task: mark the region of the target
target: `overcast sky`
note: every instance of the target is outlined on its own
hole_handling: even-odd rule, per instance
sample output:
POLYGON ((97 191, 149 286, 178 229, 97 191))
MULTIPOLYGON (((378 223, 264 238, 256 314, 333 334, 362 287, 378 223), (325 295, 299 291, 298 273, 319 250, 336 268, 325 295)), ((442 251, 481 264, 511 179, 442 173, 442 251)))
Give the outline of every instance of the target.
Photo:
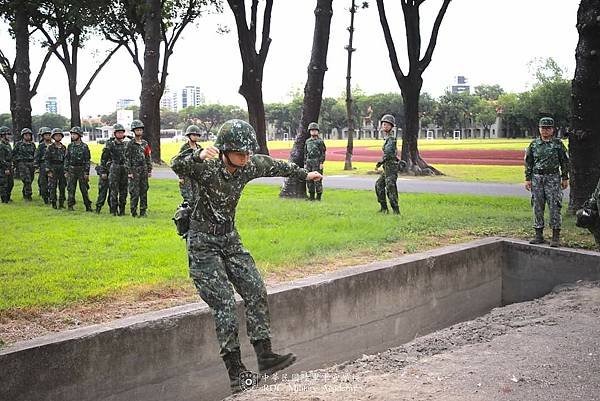
MULTIPOLYGON (((450 5, 442 25, 432 62, 424 75, 424 90, 438 97, 457 75, 465 75, 472 86, 480 84, 500 84, 506 91, 520 92, 529 88, 533 79, 527 63, 537 57, 552 57, 572 75, 575 67, 574 53, 578 38, 575 26, 579 0, 453 0, 450 5)), ((168 85, 174 88, 190 85, 200 86, 208 101, 245 106, 245 101, 238 93, 242 70, 233 15, 226 5, 223 15, 207 15, 186 30, 177 45, 170 62, 168 85), (218 24, 231 27, 229 34, 216 34, 218 24)), ((271 33, 272 42, 265 67, 263 88, 265 102, 288 101, 291 90, 304 87, 314 28, 314 0, 274 0, 271 33)), ((399 91, 393 76, 375 2, 370 0, 370 8, 356 13, 352 83, 368 94, 399 91)), ((98 77, 81 104, 82 117, 113 112, 118 98, 139 99, 140 77, 128 54, 123 50, 118 53, 98 77)), ((349 0, 335 0, 328 57, 328 70, 325 76, 325 96, 337 97, 345 90, 346 54, 344 47, 348 39, 349 0)), ((68 91, 64 69, 56 58, 52 58, 37 94, 32 100, 33 114, 42 114, 47 96, 58 96, 60 113, 69 117, 68 91)), ((398 0, 387 0, 387 14, 403 69, 407 70, 403 20, 398 0)), ((97 40, 90 43, 90 48, 80 53, 80 89, 100 61, 92 56, 92 49, 107 49, 104 42, 97 40)), ((423 51, 428 43, 432 24, 442 0, 427 0, 421 8, 423 51)), ((14 55, 14 47, 5 23, 0 31, 0 46, 7 54, 14 55)), ((9 112, 9 98, 6 83, 2 78, 0 82, 0 112, 9 112)), ((36 73, 44 53, 36 43, 31 45, 32 70, 36 73)))

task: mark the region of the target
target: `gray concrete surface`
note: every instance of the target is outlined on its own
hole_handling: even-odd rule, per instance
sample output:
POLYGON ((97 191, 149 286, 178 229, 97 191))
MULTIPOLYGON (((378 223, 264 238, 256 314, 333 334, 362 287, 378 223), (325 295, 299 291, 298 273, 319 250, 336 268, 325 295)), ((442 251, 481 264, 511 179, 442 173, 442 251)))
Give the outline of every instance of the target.
MULTIPOLYGON (((594 279, 600 275, 600 257, 599 253, 527 245, 520 241, 490 238, 316 276, 272 288, 269 292, 273 323, 273 342, 276 350, 296 352, 299 362, 286 372, 290 374, 353 359, 365 353, 378 352, 407 342, 416 337, 483 314, 503 303, 503 296, 509 302, 542 295, 547 288, 564 280, 594 279)), ((215 400, 228 394, 225 370, 219 358, 212 317, 204 304, 192 304, 18 343, 0 351, 0 400, 46 400, 50 401, 91 400, 129 401, 144 400, 215 400)), ((256 367, 248 340, 242 334, 243 354, 250 368, 256 367)))

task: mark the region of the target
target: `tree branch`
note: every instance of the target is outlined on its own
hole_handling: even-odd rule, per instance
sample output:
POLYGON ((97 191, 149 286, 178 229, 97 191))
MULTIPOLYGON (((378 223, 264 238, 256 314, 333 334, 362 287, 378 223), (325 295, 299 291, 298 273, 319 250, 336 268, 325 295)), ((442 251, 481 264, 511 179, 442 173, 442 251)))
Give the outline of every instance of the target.
POLYGON ((37 93, 37 89, 38 87, 49 60, 53 52, 54 51, 49 48, 45 56, 37 76, 35 81, 30 91, 30 97, 32 97, 37 93))
POLYGON ((116 52, 123 44, 124 43, 119 43, 117 47, 116 47, 109 53, 105 59, 98 67, 92 75, 83 90, 77 96, 80 100, 84 97, 87 92, 90 88, 92 83, 103 68, 109 61, 116 52))
POLYGON ((271 13, 272 12, 273 0, 267 0, 266 2, 263 21, 262 40, 259 55, 261 63, 264 66, 271 41, 270 36, 269 38, 270 33, 271 13))
POLYGON ((433 27, 431 36, 429 44, 425 54, 423 58, 419 64, 420 71, 424 71, 431 62, 433 52, 436 45, 438 35, 440 26, 448 7, 451 0, 444 0, 433 27))
MULTIPOLYGON (((251 20, 249 32, 250 36, 250 43, 256 44, 257 21, 257 16, 258 0, 252 0, 251 11, 251 20)), ((263 20, 263 28, 265 22, 263 20)))
POLYGON ((378 8, 380 20, 388 50, 394 74, 399 85, 402 87, 405 76, 403 73, 399 64, 395 47, 391 34, 384 7, 383 0, 376 0, 378 8))

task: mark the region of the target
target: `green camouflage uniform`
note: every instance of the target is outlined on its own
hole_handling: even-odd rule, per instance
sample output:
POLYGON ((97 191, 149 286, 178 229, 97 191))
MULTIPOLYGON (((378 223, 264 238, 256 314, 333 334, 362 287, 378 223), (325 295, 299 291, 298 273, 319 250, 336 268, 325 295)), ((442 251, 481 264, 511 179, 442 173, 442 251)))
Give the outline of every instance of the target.
POLYGON ((137 207, 139 202, 140 215, 144 215, 147 208, 147 194, 149 186, 148 177, 152 170, 152 166, 150 146, 146 140, 142 139, 140 144, 134 139, 127 143, 125 151, 126 166, 128 173, 133 175, 133 178, 129 178, 128 186, 130 197, 130 208, 133 215, 137 214, 137 207))
POLYGON ((126 203, 128 182, 127 171, 125 164, 125 152, 126 142, 114 139, 111 141, 107 141, 103 150, 101 158, 101 163, 105 171, 110 171, 108 176, 110 192, 109 200, 110 210, 112 214, 117 213, 117 206, 120 214, 124 213, 126 203))
POLYGON ((202 299, 211 307, 215 323, 222 356, 239 348, 238 329, 239 325, 236 314, 233 286, 245 301, 248 338, 253 342, 270 338, 270 320, 265 286, 252 257, 243 246, 235 225, 235 211, 243 189, 248 182, 258 177, 292 176, 298 179, 306 179, 307 171, 292 163, 276 160, 264 155, 255 155, 251 157, 245 167, 239 169, 232 174, 228 172, 223 161, 219 159, 200 161, 200 151, 179 153, 173 160, 172 168, 176 174, 194 179, 198 184, 198 196, 187 237, 187 246, 191 276, 202 299))
POLYGON ((550 216, 550 226, 554 229, 561 229, 561 220, 562 195, 561 180, 569 180, 569 161, 566 148, 560 139, 554 138, 548 141, 537 138, 531 142, 526 151, 525 160, 525 177, 526 181, 531 181, 532 187, 531 186, 532 197, 531 201, 534 211, 534 228, 539 229, 544 228, 544 216, 545 204, 548 203, 550 216))
POLYGON ((88 210, 91 206, 91 202, 88 195, 89 185, 88 180, 86 180, 85 176, 89 177, 90 167, 90 151, 86 143, 80 141, 79 143, 73 142, 68 145, 67 152, 64 163, 64 168, 68 175, 67 180, 67 190, 68 196, 67 203, 69 207, 75 206, 75 194, 78 184, 81 192, 84 204, 88 210))
MULTIPOLYGON (((600 212, 600 179, 595 190, 588 201, 586 202, 586 206, 593 210, 597 213, 600 212)), ((600 248, 600 217, 597 217, 594 226, 587 228, 593 235, 597 246, 600 248)))
POLYGON ((58 189, 58 201, 61 206, 64 204, 65 198, 66 176, 65 178, 64 162, 67 150, 67 148, 61 143, 54 142, 50 145, 47 148, 44 155, 44 161, 46 164, 48 171, 53 175, 48 177, 49 200, 52 202, 53 206, 56 205, 57 197, 57 187, 58 189))
POLYGON ((11 146, 8 140, 0 139, 0 199, 2 203, 8 203, 10 200, 12 189, 14 185, 13 170, 13 155, 11 146), (9 170, 9 174, 5 173, 9 170))
POLYGON ((383 172, 377 180, 375 184, 375 189, 378 202, 387 208, 386 194, 392 208, 398 208, 398 193, 396 184, 398 175, 397 141, 391 130, 390 132, 386 137, 382 148, 383 150, 383 157, 381 161, 377 163, 378 167, 382 165, 383 167, 383 172))
POLYGON ((34 156, 34 165, 39 171, 38 180, 38 184, 40 195, 43 199, 46 204, 49 200, 48 181, 47 170, 47 165, 45 162, 44 157, 47 147, 53 142, 47 143, 43 141, 39 143, 34 156))
MULTIPOLYGON (((304 162, 306 171, 316 171, 322 174, 323 170, 320 165, 325 162, 326 154, 326 147, 324 142, 320 137, 312 138, 313 137, 306 139, 305 146, 305 158, 304 162)), ((317 181, 308 181, 307 185, 309 193, 315 193, 319 194, 323 192, 322 180, 317 181)))
MULTIPOLYGON (((186 202, 190 205, 194 205, 197 198, 198 190, 198 183, 189 176, 179 176, 179 183, 180 193, 182 197, 184 202, 186 202)), ((181 146, 179 153, 183 153, 186 152, 190 153, 194 150, 190 146, 188 141, 181 146)), ((197 142, 197 149, 202 150, 203 148, 197 142)))
POLYGON ((23 139, 15 144, 13 151, 13 159, 17 175, 23 183, 22 194, 25 199, 31 199, 32 193, 32 183, 34 179, 35 168, 34 163, 34 159, 36 148, 35 143, 32 141, 26 142, 23 139))

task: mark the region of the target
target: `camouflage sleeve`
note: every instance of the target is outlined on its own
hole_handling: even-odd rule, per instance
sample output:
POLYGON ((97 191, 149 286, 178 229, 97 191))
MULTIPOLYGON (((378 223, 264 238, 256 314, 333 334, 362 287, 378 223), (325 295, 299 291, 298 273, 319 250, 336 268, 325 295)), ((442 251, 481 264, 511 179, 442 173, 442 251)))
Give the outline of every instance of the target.
POLYGON ((150 172, 151 172, 153 167, 152 163, 151 154, 151 148, 149 144, 147 142, 144 148, 144 152, 145 162, 149 173, 150 172))
POLYGON ((304 148, 304 165, 306 165, 307 159, 308 150, 307 141, 305 141, 304 148))
POLYGON ((70 153, 71 144, 69 144, 66 150, 66 151, 63 163, 64 168, 67 169, 70 164, 71 152, 70 153))
POLYGON ((89 175, 91 166, 90 164, 91 158, 91 154, 88 146, 86 145, 88 144, 83 144, 85 145, 84 152, 84 161, 85 161, 84 165, 84 169, 87 175, 89 175))
POLYGON ((532 148, 531 144, 527 147, 524 161, 525 171, 525 180, 527 181, 531 181, 533 170, 533 166, 534 162, 533 157, 532 148))
POLYGON ((42 162, 41 153, 41 151, 42 145, 41 145, 37 147, 34 154, 34 166, 35 168, 39 168, 42 162))
POLYGON ((189 149, 176 155, 171 161, 171 169, 179 176, 189 176, 196 179, 200 179, 201 174, 206 168, 207 163, 200 159, 200 149, 195 150, 189 149))
POLYGON ((12 150, 12 162, 15 163, 17 163, 16 162, 18 155, 19 152, 20 142, 16 142, 13 149, 12 150))
POLYGON ((567 150, 563 142, 561 141, 560 140, 561 145, 561 149, 559 155, 559 159, 561 170, 561 175, 563 180, 568 180, 569 178, 569 174, 570 164, 567 150))
POLYGON ((386 140, 384 150, 383 161, 394 161, 397 159, 396 152, 397 149, 396 138, 391 137, 387 139, 386 140))
POLYGON ((252 160, 256 167, 255 171, 251 171, 249 179, 252 179, 262 177, 293 177, 301 180, 305 180, 308 173, 306 169, 298 167, 296 164, 274 159, 269 156, 257 154, 257 155, 252 156, 252 160))
POLYGON ((109 142, 106 142, 101 155, 101 162, 100 162, 104 170, 107 171, 108 169, 108 165, 110 162, 110 147, 109 142))
POLYGON ((320 162, 322 165, 325 161, 326 157, 326 146, 324 141, 321 142, 322 150, 322 156, 320 162))
POLYGON ((133 145, 133 140, 130 140, 125 146, 124 156, 125 164, 125 168, 128 174, 132 174, 133 172, 131 161, 131 156, 133 145))

